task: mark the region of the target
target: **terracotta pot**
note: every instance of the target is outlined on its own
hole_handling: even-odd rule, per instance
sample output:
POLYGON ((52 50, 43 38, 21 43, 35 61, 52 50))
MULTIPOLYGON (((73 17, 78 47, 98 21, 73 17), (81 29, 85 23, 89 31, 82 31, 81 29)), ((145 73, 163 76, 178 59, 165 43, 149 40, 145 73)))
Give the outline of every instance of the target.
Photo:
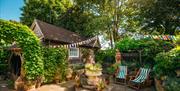
POLYGON ((58 84, 60 81, 60 79, 55 79, 55 83, 58 84))
POLYGON ((39 88, 41 85, 41 83, 36 83, 36 88, 39 88))
POLYGON ((36 85, 34 84, 32 85, 25 85, 24 90, 27 91, 34 89, 35 89, 36 85))
POLYGON ((155 78, 154 81, 155 79, 155 86, 157 91, 165 91, 161 83, 162 83, 161 80, 159 80, 155 78))

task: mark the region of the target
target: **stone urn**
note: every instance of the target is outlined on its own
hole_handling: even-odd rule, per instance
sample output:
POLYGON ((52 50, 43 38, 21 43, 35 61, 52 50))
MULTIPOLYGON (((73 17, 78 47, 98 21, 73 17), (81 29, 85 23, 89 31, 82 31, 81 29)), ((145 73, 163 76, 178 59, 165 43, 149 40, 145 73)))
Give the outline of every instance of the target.
POLYGON ((24 86, 24 90, 27 91, 34 89, 36 89, 36 82, 34 81, 26 81, 24 86))
POLYGON ((69 69, 68 67, 67 72, 66 78, 69 80, 71 80, 73 76, 73 71, 70 67, 69 69))

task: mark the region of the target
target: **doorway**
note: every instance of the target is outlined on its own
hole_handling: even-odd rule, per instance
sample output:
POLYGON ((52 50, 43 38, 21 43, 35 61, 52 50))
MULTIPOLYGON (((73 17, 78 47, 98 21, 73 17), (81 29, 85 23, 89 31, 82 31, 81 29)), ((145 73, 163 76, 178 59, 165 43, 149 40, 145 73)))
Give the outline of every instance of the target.
POLYGON ((20 53, 16 54, 17 53, 12 53, 12 55, 10 61, 10 71, 12 76, 15 81, 19 75, 20 77, 21 71, 21 54, 20 53))

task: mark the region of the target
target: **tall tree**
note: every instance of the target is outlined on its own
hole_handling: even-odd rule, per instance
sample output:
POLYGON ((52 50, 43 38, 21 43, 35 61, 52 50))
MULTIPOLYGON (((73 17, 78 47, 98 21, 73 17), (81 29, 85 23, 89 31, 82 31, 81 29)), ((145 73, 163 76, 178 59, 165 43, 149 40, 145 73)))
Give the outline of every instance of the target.
POLYGON ((96 5, 95 1, 83 0, 24 0, 25 4, 22 8, 22 13, 21 22, 29 26, 33 23, 32 22, 35 18, 58 26, 63 27, 71 31, 76 32, 86 37, 91 37, 97 34, 101 27, 103 23, 101 22, 103 19, 97 15, 96 14, 96 5))
POLYGON ((59 18, 59 25, 64 27, 68 29, 78 33, 86 37, 90 37, 98 34, 100 30, 103 30, 104 28, 104 24, 105 26, 106 21, 104 21, 104 17, 100 16, 98 10, 98 1, 94 0, 73 0, 73 7, 69 8, 69 9, 64 15, 59 18))
POLYGON ((25 5, 21 8, 22 13, 20 19, 22 23, 28 25, 29 27, 32 23, 34 19, 38 19, 49 23, 54 24, 56 25, 58 21, 58 17, 66 11, 68 11, 66 10, 72 6, 72 4, 70 0, 24 0, 25 5))
POLYGON ((180 11, 179 5, 180 1, 178 0, 128 0, 130 1, 130 5, 133 6, 134 9, 136 9, 140 10, 140 13, 138 15, 141 19, 139 20, 141 24, 142 27, 141 30, 149 33, 158 32, 160 34, 174 34, 177 27, 180 26, 180 20, 179 16, 180 14, 179 9, 180 11))

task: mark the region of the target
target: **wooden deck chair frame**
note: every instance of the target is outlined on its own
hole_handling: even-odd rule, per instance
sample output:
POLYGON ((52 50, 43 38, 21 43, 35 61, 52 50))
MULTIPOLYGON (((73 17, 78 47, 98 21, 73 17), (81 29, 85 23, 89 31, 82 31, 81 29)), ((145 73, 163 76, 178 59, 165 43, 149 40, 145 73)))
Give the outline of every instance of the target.
POLYGON ((127 71, 127 66, 119 66, 118 69, 115 74, 115 83, 126 84, 127 78, 127 73, 128 69, 127 71))
POLYGON ((130 79, 128 83, 129 86, 137 90, 138 90, 142 87, 146 85, 146 84, 150 82, 150 78, 149 73, 150 75, 150 69, 142 68, 140 68, 136 75, 137 76, 131 76, 130 79), (141 82, 136 82, 139 81, 141 82))

